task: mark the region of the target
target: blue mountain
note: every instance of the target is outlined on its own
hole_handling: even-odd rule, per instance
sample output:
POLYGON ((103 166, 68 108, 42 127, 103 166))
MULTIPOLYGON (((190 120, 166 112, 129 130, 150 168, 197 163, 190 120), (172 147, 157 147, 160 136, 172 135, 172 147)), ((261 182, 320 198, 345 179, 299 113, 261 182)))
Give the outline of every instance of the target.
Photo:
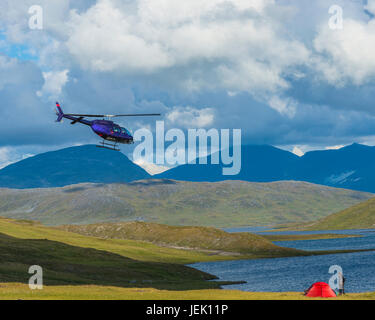
POLYGON ((226 176, 222 174, 224 165, 220 164, 216 165, 211 165, 211 155, 207 159, 207 165, 201 164, 197 160, 197 164, 188 164, 179 166, 152 177, 157 178, 163 178, 198 182, 203 181, 212 182, 226 180, 239 180, 259 182, 267 182, 283 180, 289 180, 290 170, 299 162, 299 157, 290 152, 282 150, 272 146, 266 145, 255 145, 253 146, 242 146, 241 155, 241 170, 239 174, 234 176, 226 176))
POLYGON ((293 173, 293 178, 297 180, 302 180, 325 185, 345 188, 362 191, 375 192, 375 147, 368 146, 355 143, 349 146, 336 150, 314 151, 306 153, 300 160, 298 166, 293 173))
MULTIPOLYGON (((304 156, 299 157, 290 152, 266 145, 260 146, 242 146, 242 168, 240 173, 235 176, 226 176, 222 174, 223 165, 211 165, 189 164, 180 166, 173 168, 154 177, 155 178, 166 178, 189 181, 208 181, 241 180, 253 182, 268 182, 282 180, 292 180, 303 181, 330 186, 370 192, 375 192, 375 147, 357 144, 353 144, 338 150, 329 150, 308 152, 304 156)), ((207 163, 210 163, 210 156, 207 163)))
POLYGON ((213 182, 227 180, 240 180, 252 182, 268 182, 284 180, 304 181, 324 185, 362 191, 375 192, 375 147, 353 144, 338 150, 311 151, 300 157, 290 152, 267 145, 256 145, 242 146, 241 158, 242 168, 239 174, 234 176, 225 176, 222 171, 223 165, 210 165, 211 160, 208 156, 208 165, 192 164, 182 165, 157 175, 151 176, 144 170, 132 162, 123 153, 105 149, 100 149, 92 145, 67 148, 37 155, 10 165, 0 170, 0 187, 19 188, 57 187, 86 182, 99 183, 117 183, 154 178, 201 182, 202 181, 213 182))
POLYGON ((93 145, 85 145, 83 146, 72 147, 50 152, 44 153, 31 157, 10 165, 0 170, 0 187, 17 188, 21 189, 25 188, 54 187, 58 187, 85 182, 98 183, 118 183, 150 178, 150 175, 143 169, 131 161, 123 154, 119 152, 111 150, 99 148, 93 145))

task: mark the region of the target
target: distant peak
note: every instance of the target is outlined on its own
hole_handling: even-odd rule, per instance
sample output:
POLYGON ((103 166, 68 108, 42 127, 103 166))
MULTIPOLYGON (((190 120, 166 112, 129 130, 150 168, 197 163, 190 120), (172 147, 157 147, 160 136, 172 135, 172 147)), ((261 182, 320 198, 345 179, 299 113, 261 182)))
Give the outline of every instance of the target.
POLYGON ((345 147, 346 148, 369 148, 370 146, 362 144, 356 143, 352 143, 352 144, 345 147))

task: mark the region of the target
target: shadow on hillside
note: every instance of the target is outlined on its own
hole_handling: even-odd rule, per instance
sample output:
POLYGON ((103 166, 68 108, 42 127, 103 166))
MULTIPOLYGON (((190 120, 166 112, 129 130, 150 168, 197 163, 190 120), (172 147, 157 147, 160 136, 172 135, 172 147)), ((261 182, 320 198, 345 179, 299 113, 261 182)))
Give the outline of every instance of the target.
POLYGON ((43 269, 43 284, 48 285, 98 285, 128 287, 149 287, 167 290, 183 290, 209 288, 218 287, 216 283, 205 281, 215 278, 208 274, 183 265, 137 261, 117 254, 101 250, 73 246, 59 242, 42 239, 20 239, 0 233, 0 282, 16 282, 27 283, 31 275, 27 273, 30 265, 40 265, 43 269))
POLYGON ((101 188, 102 187, 106 185, 103 183, 99 183, 97 184, 93 184, 82 186, 76 186, 70 187, 66 189, 65 187, 62 191, 62 192, 67 193, 71 193, 88 190, 89 189, 101 188))
POLYGON ((178 182, 173 180, 167 179, 151 179, 147 180, 142 180, 128 183, 128 185, 133 186, 143 186, 147 187, 148 186, 167 185, 174 185, 178 183, 178 182))

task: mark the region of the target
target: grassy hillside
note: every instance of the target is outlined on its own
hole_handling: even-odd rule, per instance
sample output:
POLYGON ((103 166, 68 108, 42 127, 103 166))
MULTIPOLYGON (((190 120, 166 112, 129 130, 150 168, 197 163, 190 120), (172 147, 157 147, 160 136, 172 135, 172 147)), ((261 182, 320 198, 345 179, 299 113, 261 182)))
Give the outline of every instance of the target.
POLYGON ((132 221, 136 220, 174 225, 197 225, 221 227, 227 227, 255 225, 268 225, 312 221, 326 216, 333 212, 341 210, 371 198, 373 194, 333 188, 301 182, 288 181, 268 183, 255 183, 236 181, 209 183, 179 182, 171 180, 145 180, 126 184, 83 184, 68 186, 63 188, 18 190, 14 189, 0 189, 0 215, 12 218, 38 220, 48 225, 71 224, 86 224, 104 222, 132 221))
MULTIPOLYGON (((135 239, 141 241, 150 242, 159 246, 177 249, 191 250, 197 252, 205 253, 215 260, 219 260, 223 257, 227 257, 227 259, 251 259, 295 256, 318 255, 367 251, 369 249, 361 250, 345 250, 305 251, 288 248, 280 247, 271 242, 283 239, 296 240, 337 238, 341 235, 326 234, 315 237, 310 235, 304 236, 281 236, 271 235, 261 236, 245 232, 241 233, 228 233, 222 230, 209 227, 187 227, 163 225, 151 223, 137 222, 131 222, 127 223, 108 223, 88 225, 68 225, 57 227, 56 228, 76 233, 87 236, 94 236, 103 239, 135 239)), ((344 237, 351 237, 351 235, 347 235, 344 237)))
MULTIPOLYGON (((248 243, 244 240, 236 242, 240 249, 236 250, 233 242, 232 247, 217 246, 216 249, 233 249, 234 252, 225 252, 221 250, 206 250, 199 248, 186 250, 156 245, 150 242, 118 239, 105 239, 81 235, 54 228, 47 227, 28 221, 18 221, 0 218, 0 282, 19 282, 26 283, 30 276, 27 271, 29 266, 37 264, 43 267, 45 285, 86 285, 90 284, 111 286, 132 287, 151 287, 161 289, 185 290, 189 289, 218 288, 224 282, 206 282, 216 277, 183 265, 188 263, 229 259, 281 256, 293 256, 305 253, 293 249, 281 248, 258 236, 248 236, 248 243), (245 244, 251 246, 245 250, 245 244), (246 250, 246 254, 237 254, 246 250)), ((226 233, 219 231, 216 235, 219 242, 226 233)), ((215 230, 208 229, 214 233, 215 230)))
POLYGON ((222 256, 207 254, 198 250, 184 250, 158 246, 148 242, 142 241, 115 239, 104 239, 82 235, 48 227, 28 221, 23 221, 0 218, 0 233, 16 238, 25 240, 36 239, 43 239, 62 243, 77 247, 90 248, 114 253, 134 260, 167 263, 188 264, 200 261, 213 261, 220 260, 235 259, 237 256, 222 256))
POLYGON ((43 267, 44 284, 53 285, 84 285, 88 284, 107 285, 126 287, 149 287, 169 289, 187 289, 217 287, 203 281, 216 278, 215 277, 181 265, 162 263, 139 261, 108 252, 95 249, 78 247, 54 241, 39 239, 20 239, 8 236, 0 233, 0 282, 20 282, 27 283, 29 277, 28 268, 32 265, 36 264, 43 267))
POLYGON ((122 240, 104 240, 81 236, 58 230, 0 219, 0 282, 18 282, 27 283, 29 277, 28 268, 36 264, 43 267, 44 284, 49 285, 86 285, 90 284, 129 287, 150 287, 162 289, 175 289, 179 290, 209 288, 217 288, 221 284, 206 281, 216 277, 180 264, 183 261, 205 258, 206 254, 159 247, 148 243, 122 240), (180 262, 178 264, 171 261, 180 262))
MULTIPOLYGON (((218 251, 224 253, 235 253, 259 257, 272 257, 289 255, 292 253, 289 249, 280 247, 260 236, 249 233, 228 233, 218 229, 207 227, 180 227, 157 224, 153 223, 135 222, 130 222, 126 223, 112 223, 85 225, 71 225, 61 226, 60 228, 67 231, 78 233, 83 235, 92 236, 108 239, 126 239, 147 241, 162 246, 186 248, 203 250, 218 251)), ((294 254, 298 255, 300 252, 295 251, 294 254)))
POLYGON ((279 293, 263 292, 246 292, 235 290, 219 290, 215 289, 205 290, 173 291, 159 290, 151 288, 124 288, 92 285, 88 286, 44 286, 43 290, 30 290, 27 285, 18 283, 0 283, 0 300, 5 299, 18 299, 27 300, 36 299, 41 300, 46 299, 50 300, 54 299, 67 300, 80 300, 84 299, 101 300, 105 299, 112 300, 173 300, 375 300, 375 293, 351 293, 343 296, 332 298, 310 298, 305 296, 300 292, 283 292, 279 293))
POLYGON ((375 228, 375 198, 369 200, 346 209, 330 215, 313 223, 309 224, 305 224, 301 227, 308 230, 328 230, 351 229, 358 229, 375 228))

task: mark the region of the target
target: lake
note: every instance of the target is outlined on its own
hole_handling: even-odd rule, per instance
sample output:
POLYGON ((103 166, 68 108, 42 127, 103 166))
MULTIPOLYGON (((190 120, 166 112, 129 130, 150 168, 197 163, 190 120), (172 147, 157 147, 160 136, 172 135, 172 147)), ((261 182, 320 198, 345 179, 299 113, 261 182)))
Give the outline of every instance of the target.
MULTIPOLYGON (((244 284, 225 286, 226 289, 236 289, 246 291, 260 292, 264 291, 273 292, 302 292, 315 282, 322 281, 327 283, 332 275, 328 273, 329 267, 333 265, 338 265, 342 267, 346 280, 345 286, 346 292, 362 292, 375 291, 375 252, 361 252, 359 253, 337 254, 317 256, 265 259, 242 260, 200 263, 189 265, 195 268, 218 276, 220 280, 237 281, 243 280, 248 282, 244 284)), ((362 249, 375 248, 375 230, 343 230, 307 232, 272 232, 272 234, 305 234, 328 233, 353 234, 363 235, 359 238, 351 238, 316 240, 282 241, 273 242, 280 246, 306 250, 327 250, 350 249, 362 249)), ((240 228, 236 229, 225 229, 229 232, 251 232, 263 234, 266 228, 255 229, 251 228, 240 228)))

